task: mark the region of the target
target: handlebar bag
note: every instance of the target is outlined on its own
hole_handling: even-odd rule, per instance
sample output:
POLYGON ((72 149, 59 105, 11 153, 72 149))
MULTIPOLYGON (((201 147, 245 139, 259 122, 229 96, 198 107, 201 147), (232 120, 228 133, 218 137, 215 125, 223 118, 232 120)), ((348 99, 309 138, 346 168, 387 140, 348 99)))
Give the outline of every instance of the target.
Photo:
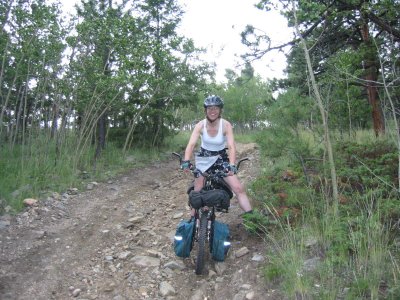
POLYGON ((193 242, 195 226, 195 220, 196 219, 192 218, 188 222, 187 220, 183 220, 178 224, 174 238, 174 251, 176 255, 176 256, 184 258, 189 257, 193 246, 193 242))
POLYGON ((213 234, 212 240, 212 244, 210 244, 212 257, 215 261, 220 261, 218 262, 224 261, 230 247, 229 236, 229 228, 227 224, 215 220, 214 223, 213 227, 214 227, 212 232, 213 234))
POLYGON ((210 207, 214 206, 218 208, 227 210, 230 205, 230 196, 225 190, 221 189, 216 189, 214 190, 202 190, 198 192, 192 190, 189 194, 189 204, 192 208, 197 209, 202 208, 200 207, 206 206, 210 207))

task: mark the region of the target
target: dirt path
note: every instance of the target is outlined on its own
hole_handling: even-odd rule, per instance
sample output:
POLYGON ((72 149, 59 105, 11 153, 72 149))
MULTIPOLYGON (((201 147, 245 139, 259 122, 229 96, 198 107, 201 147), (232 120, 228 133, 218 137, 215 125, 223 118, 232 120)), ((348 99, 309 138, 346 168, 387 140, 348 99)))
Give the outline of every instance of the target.
MULTIPOLYGON (((113 299, 117 300, 132 299, 283 299, 273 290, 266 287, 260 268, 264 263, 264 244, 259 238, 249 235, 241 226, 240 210, 234 198, 229 213, 217 217, 230 225, 232 240, 231 252, 225 262, 218 263, 208 260, 206 275, 198 276, 194 274, 193 253, 190 258, 182 260, 175 256, 172 247, 172 241, 176 226, 181 218, 188 218, 187 197, 184 192, 191 179, 178 170, 178 162, 172 159, 168 162, 133 171, 112 181, 96 185, 90 190, 71 195, 54 195, 16 216, 2 216, 0 231, 0 299, 113 299), (248 253, 238 257, 238 250, 244 251, 247 247, 248 253)), ((254 144, 238 145, 238 157, 248 156, 252 160, 244 164, 240 176, 245 183, 253 179, 258 165, 258 153, 254 144)))

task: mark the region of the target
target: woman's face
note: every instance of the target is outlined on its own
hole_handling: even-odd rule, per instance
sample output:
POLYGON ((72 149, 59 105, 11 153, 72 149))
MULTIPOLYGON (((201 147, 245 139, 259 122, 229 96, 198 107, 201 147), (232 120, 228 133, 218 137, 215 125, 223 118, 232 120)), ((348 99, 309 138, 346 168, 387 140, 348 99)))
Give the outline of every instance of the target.
POLYGON ((213 121, 220 117, 221 109, 219 106, 208 106, 206 109, 206 114, 207 118, 211 121, 213 121))

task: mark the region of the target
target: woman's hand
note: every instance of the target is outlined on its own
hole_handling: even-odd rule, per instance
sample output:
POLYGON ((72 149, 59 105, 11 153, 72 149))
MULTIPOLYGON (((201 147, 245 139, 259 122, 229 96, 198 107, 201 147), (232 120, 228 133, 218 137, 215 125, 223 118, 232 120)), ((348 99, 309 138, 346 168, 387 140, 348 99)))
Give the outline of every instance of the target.
POLYGON ((186 161, 182 161, 181 165, 181 169, 186 173, 187 173, 191 170, 193 169, 193 164, 189 161, 191 160, 184 160, 186 161))
POLYGON ((238 173, 236 172, 238 171, 236 165, 227 163, 224 163, 223 166, 227 176, 232 176, 238 173))

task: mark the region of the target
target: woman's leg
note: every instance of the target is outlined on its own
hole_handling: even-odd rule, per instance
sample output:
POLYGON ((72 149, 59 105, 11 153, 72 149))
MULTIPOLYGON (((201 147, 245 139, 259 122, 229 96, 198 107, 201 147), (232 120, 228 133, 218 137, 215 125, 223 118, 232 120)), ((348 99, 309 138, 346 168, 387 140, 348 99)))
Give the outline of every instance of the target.
POLYGON ((243 185, 240 181, 236 174, 231 176, 228 176, 224 178, 226 182, 230 187, 235 194, 238 200, 239 204, 239 206, 244 210, 242 211, 248 212, 252 210, 252 208, 249 200, 243 185))
MULTIPOLYGON (((204 177, 200 175, 198 176, 200 177, 195 178, 194 181, 194 191, 200 191, 204 185, 204 177)), ((195 214, 195 209, 191 209, 191 216, 193 217, 195 214)))
POLYGON ((194 179, 194 191, 199 191, 203 188, 204 184, 204 177, 202 175, 198 175, 200 176, 194 179))

